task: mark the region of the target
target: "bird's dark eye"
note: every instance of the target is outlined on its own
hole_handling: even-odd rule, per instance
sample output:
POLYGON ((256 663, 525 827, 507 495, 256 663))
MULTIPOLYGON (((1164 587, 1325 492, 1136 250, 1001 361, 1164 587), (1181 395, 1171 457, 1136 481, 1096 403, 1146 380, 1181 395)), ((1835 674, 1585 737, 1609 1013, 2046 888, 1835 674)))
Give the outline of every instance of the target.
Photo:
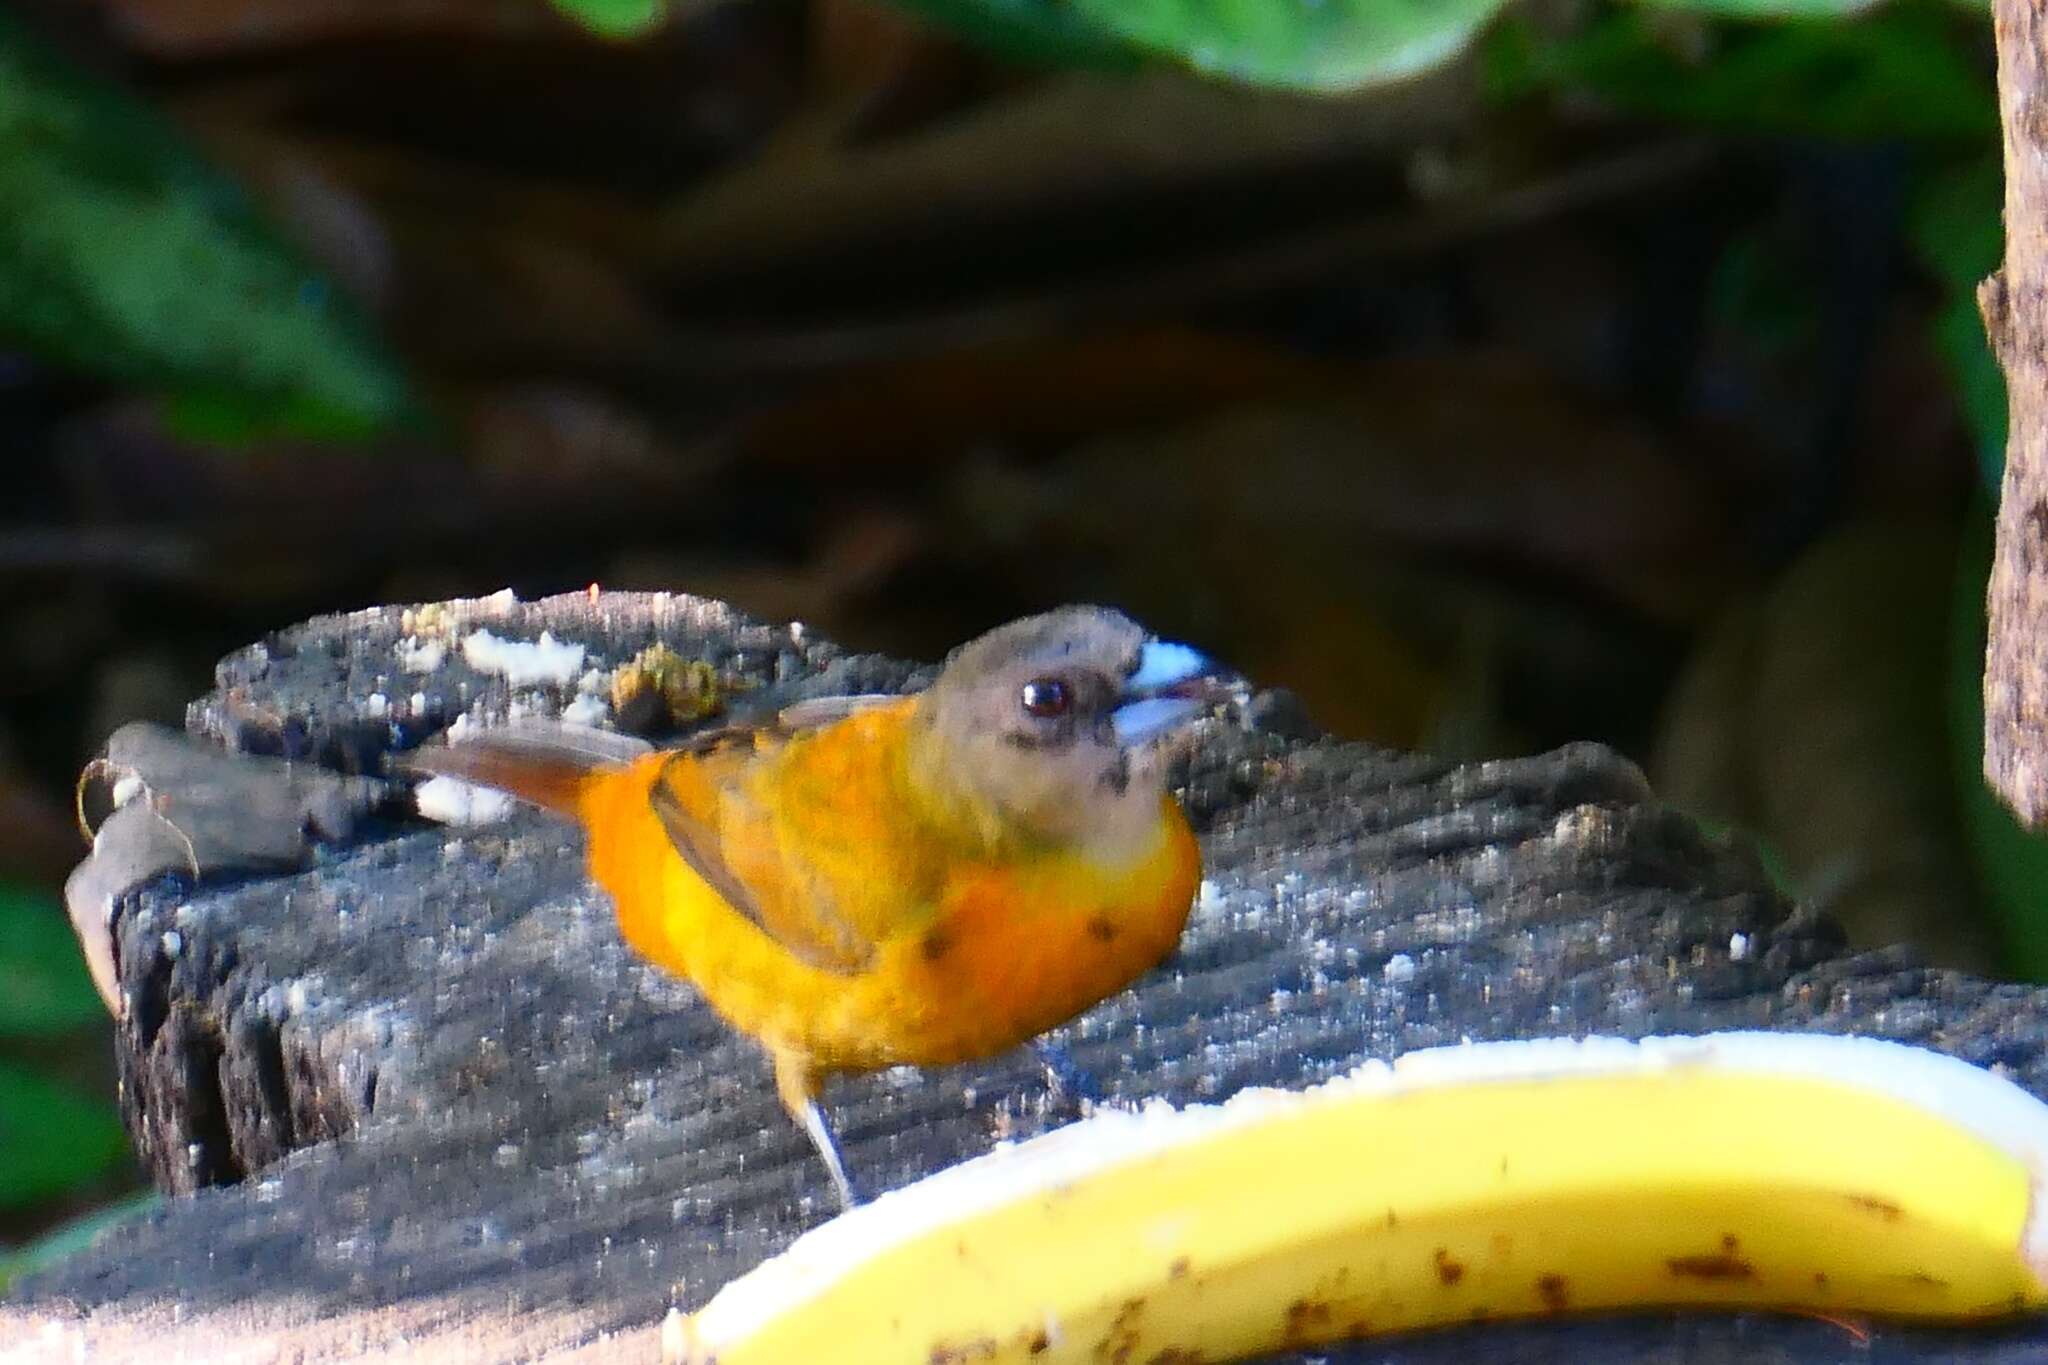
POLYGON ((1070 692, 1065 682, 1055 678, 1040 678, 1026 683, 1021 690, 1020 702, 1027 714, 1040 719, 1056 718, 1066 713, 1070 705, 1070 692))

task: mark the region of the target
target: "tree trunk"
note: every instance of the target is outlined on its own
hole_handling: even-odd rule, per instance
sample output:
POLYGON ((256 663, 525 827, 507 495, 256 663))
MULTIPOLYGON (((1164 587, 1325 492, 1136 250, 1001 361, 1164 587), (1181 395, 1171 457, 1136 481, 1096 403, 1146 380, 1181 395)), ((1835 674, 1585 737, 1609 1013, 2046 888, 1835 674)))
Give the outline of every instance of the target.
POLYGON ((2010 422, 1994 559, 1988 592, 1989 636, 1984 685, 1986 779, 2028 826, 2039 826, 2048 815, 2048 310, 2048 94, 2048 25, 2042 0, 1994 0, 2004 150, 2006 253, 2001 268, 1979 288, 1984 321, 2007 380, 2010 422))

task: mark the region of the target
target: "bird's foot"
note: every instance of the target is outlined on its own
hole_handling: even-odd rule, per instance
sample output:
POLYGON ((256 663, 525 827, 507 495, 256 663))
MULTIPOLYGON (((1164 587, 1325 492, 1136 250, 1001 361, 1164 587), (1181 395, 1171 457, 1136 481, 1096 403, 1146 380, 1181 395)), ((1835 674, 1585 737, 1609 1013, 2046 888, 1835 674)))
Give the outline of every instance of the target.
POLYGON ((861 1201, 847 1170, 839 1142, 820 1104, 814 1099, 804 1105, 800 1115, 801 1124, 827 1169, 842 1212, 848 1211, 861 1201))
POLYGON ((1078 1115, 1084 1115, 1102 1101, 1101 1087, 1094 1075, 1080 1066, 1066 1048, 1058 1044, 1041 1039, 1033 1042, 1031 1047, 1045 1071, 1050 1099, 1055 1107, 1072 1110, 1078 1115))

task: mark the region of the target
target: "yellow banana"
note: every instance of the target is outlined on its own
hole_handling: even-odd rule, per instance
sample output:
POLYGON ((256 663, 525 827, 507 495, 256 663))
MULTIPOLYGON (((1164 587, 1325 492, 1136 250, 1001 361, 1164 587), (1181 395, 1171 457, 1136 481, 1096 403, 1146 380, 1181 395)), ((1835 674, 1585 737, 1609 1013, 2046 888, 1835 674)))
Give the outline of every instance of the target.
POLYGON ((1105 1113, 938 1173, 834 1219, 723 1289, 694 1317, 671 1316, 667 1349, 693 1365, 1208 1361, 1459 1322, 1593 1310, 1705 1304, 1950 1321, 1995 1318, 2048 1305, 2048 1108, 2006 1080, 1946 1056, 1869 1038, 1728 1032, 1691 1038, 1493 1043, 1421 1051, 1305 1091, 1247 1091, 1220 1105, 1105 1113))

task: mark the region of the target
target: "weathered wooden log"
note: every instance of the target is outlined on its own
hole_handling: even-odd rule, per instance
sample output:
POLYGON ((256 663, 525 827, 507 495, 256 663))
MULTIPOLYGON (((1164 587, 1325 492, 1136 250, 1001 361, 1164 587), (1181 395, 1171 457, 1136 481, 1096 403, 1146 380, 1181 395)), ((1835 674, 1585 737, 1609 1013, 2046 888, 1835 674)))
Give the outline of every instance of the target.
MULTIPOLYGON (((688 1309, 833 1210, 820 1165, 775 1103, 763 1058, 712 1018, 688 986, 637 960, 619 941, 606 899, 581 876, 579 835, 534 813, 471 830, 427 826, 391 802, 328 842, 307 831, 297 867, 252 873, 216 863, 113 894, 104 922, 116 986, 124 1110, 169 1207, 24 1285, 0 1312, 0 1340, 61 1359, 208 1353, 225 1359, 398 1357, 437 1347, 462 1360, 653 1359, 659 1322, 672 1305, 688 1309)), ((1249 1084, 1308 1084, 1373 1058, 1456 1040, 1766 1027, 1866 1032, 1942 1048, 2048 1095, 2048 993, 1914 968, 1895 952, 1846 957, 1830 925, 1780 899, 1752 857, 1655 804, 1632 765, 1594 745, 1469 767, 1307 737, 1283 699, 1268 695, 1206 732, 1181 788, 1204 839, 1207 881, 1181 951, 1165 965, 1055 1035, 1109 1103, 1215 1100, 1249 1084)), ((218 779, 181 796, 174 761, 151 757, 145 777, 168 818, 202 824, 225 810, 303 821, 274 786, 318 767, 374 775, 384 756, 469 716, 561 708, 656 640, 755 684, 738 703, 914 685, 925 674, 685 597, 579 595, 524 605, 501 599, 318 619, 229 658, 189 724, 199 742, 289 762, 236 764, 250 791, 218 779), (534 676, 514 687, 474 634, 561 646, 521 659, 534 676)), ((2048 1330, 2026 1324, 1981 1334, 1879 1328, 1868 1346, 1834 1323, 1755 1315, 1662 1315, 1589 1323, 1499 1324, 1317 1354, 1338 1361, 2035 1360, 2048 1353, 2048 1330)), ((1071 1119, 1076 1108, 1022 1052, 968 1067, 840 1080, 827 1095, 856 1169, 877 1190, 1071 1119)))

